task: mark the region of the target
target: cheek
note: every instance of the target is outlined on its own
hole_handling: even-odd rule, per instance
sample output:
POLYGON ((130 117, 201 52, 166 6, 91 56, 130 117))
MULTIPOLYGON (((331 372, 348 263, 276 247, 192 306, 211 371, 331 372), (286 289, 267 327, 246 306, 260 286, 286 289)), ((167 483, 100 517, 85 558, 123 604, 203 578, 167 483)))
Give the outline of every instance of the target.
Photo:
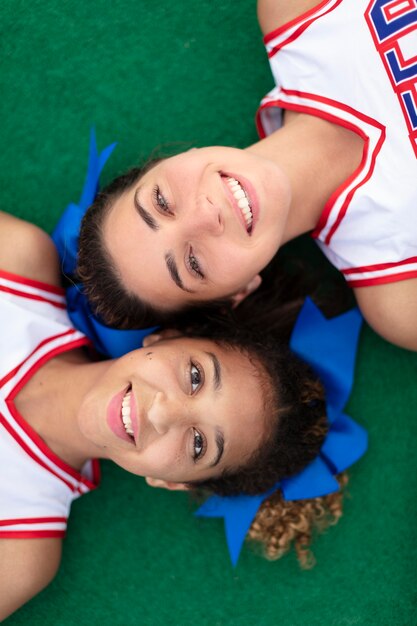
POLYGON ((146 468, 139 464, 137 459, 135 459, 129 454, 125 454, 120 452, 116 452, 112 454, 108 454, 106 458, 114 463, 119 467, 129 473, 139 477, 147 477, 148 473, 146 472, 146 468))
POLYGON ((112 461, 127 471, 138 476, 155 478, 165 480, 175 479, 175 472, 181 468, 182 456, 179 452, 179 447, 178 438, 170 437, 165 437, 160 440, 146 447, 146 450, 142 452, 134 450, 132 451, 115 451, 110 457, 112 461))
POLYGON ((215 267, 214 272, 219 282, 226 284, 233 283, 233 286, 240 286, 241 282, 251 279, 254 273, 253 268, 256 258, 256 252, 233 243, 227 242, 223 242, 216 249, 212 251, 211 256, 215 261, 215 267))

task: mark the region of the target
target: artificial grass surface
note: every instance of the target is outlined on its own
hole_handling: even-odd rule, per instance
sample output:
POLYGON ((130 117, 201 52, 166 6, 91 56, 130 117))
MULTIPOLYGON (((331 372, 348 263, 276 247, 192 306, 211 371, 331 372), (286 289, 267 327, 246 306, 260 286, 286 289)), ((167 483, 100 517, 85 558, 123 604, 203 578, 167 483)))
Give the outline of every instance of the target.
MULTIPOLYGON (((415 518, 417 485, 415 456, 417 388, 417 356, 389 345, 367 328, 362 333, 354 392, 348 407, 350 414, 369 429, 370 451, 352 470, 344 518, 315 542, 316 568, 301 572, 293 554, 271 564, 246 547, 235 570, 230 567, 221 521, 194 519, 187 495, 148 489, 144 482, 105 462, 101 489, 74 503, 60 571, 52 586, 8 620, 7 625, 162 625, 299 626, 408 625, 417 623, 415 518)), ((121 0, 115 1, 3 0, 0 9, 2 64, 0 79, 2 132, 1 166, 2 208, 51 230, 66 203, 79 199, 86 167, 90 125, 95 125, 100 148, 115 140, 120 142, 103 175, 104 182, 169 142, 180 142, 180 146, 227 144, 242 147, 257 139, 253 119, 258 101, 272 85, 252 0, 212 2, 121 0)))

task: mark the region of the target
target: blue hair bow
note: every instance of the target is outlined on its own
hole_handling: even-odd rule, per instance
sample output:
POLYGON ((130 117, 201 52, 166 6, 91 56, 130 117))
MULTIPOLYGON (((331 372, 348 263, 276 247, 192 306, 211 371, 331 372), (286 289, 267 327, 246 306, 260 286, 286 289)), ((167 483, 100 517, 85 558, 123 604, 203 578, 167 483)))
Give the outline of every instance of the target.
POLYGON ((335 476, 345 470, 359 459, 367 449, 367 432, 343 411, 352 390, 355 360, 362 319, 357 308, 328 320, 308 297, 299 315, 291 336, 290 347, 298 356, 308 363, 320 378, 325 388, 327 413, 330 424, 329 430, 318 457, 299 473, 293 477, 283 480, 267 492, 255 496, 211 497, 195 512, 198 517, 224 517, 226 537, 232 564, 236 565, 245 537, 262 502, 280 488, 286 500, 296 500, 323 496, 338 490, 339 486, 335 476))
POLYGON ((52 237, 60 255, 61 265, 62 271, 67 275, 72 275, 75 271, 80 227, 82 219, 87 209, 92 203, 98 191, 99 179, 102 170, 117 144, 113 143, 108 146, 99 154, 97 150, 95 134, 94 128, 92 128, 90 134, 89 156, 87 172, 82 193, 78 204, 71 203, 67 206, 53 232, 52 237))
MULTIPOLYGON (((62 271, 66 276, 71 276, 75 273, 80 229, 82 219, 88 207, 92 204, 98 191, 100 174, 104 166, 117 144, 113 142, 98 154, 94 129, 91 128, 88 166, 82 194, 78 204, 70 203, 65 210, 53 232, 52 237, 59 254, 62 271)), ((154 330, 154 328, 138 330, 120 330, 108 327, 98 318, 94 315, 84 294, 81 284, 73 284, 66 289, 66 294, 68 314, 74 326, 90 338, 98 351, 113 358, 119 357, 141 346, 144 337, 154 330)))

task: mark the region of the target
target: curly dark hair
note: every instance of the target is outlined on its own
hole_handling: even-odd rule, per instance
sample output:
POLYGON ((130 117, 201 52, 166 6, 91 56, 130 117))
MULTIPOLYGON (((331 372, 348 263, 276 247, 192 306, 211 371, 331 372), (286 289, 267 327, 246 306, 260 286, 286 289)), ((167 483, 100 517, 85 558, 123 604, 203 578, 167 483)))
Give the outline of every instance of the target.
POLYGON ((205 322, 201 320, 195 326, 186 328, 184 332, 188 336, 209 338, 227 348, 239 350, 248 356, 259 372, 259 383, 263 388, 267 429, 260 448, 241 467, 225 469, 221 476, 196 483, 192 483, 192 487, 206 488, 221 495, 230 495, 239 493, 254 494, 266 491, 283 478, 296 474, 318 455, 327 430, 327 422, 323 387, 309 366, 294 355, 285 343, 278 342, 276 337, 257 332, 243 323, 238 324, 232 323, 233 313, 227 319, 223 316, 205 322))
MULTIPOLYGON (((203 481, 187 483, 190 489, 207 491, 221 495, 248 494, 257 494, 268 490, 283 479, 299 472, 318 455, 328 430, 323 386, 310 368, 291 353, 286 342, 280 344, 274 335, 258 332, 243 322, 231 324, 234 314, 230 313, 226 320, 224 316, 202 322, 185 330, 186 335, 208 337, 226 347, 239 350, 246 354, 257 369, 265 394, 265 411, 269 423, 261 445, 252 456, 239 467, 225 469, 220 476, 203 481)), ((344 490, 348 480, 346 474, 341 474, 338 478, 340 490, 326 496, 296 501, 287 501, 279 488, 264 500, 249 530, 248 539, 261 544, 263 554, 269 559, 278 559, 294 547, 300 566, 305 569, 311 568, 315 562, 310 547, 314 535, 337 523, 342 515, 344 490)))
POLYGON ((330 526, 337 524, 342 516, 344 495, 348 479, 347 473, 338 475, 339 490, 326 496, 294 501, 286 501, 279 490, 263 502, 249 530, 248 539, 261 545, 262 551, 265 557, 271 560, 279 559, 290 550, 293 546, 302 569, 311 569, 315 563, 315 559, 310 547, 315 534, 323 532, 330 526))

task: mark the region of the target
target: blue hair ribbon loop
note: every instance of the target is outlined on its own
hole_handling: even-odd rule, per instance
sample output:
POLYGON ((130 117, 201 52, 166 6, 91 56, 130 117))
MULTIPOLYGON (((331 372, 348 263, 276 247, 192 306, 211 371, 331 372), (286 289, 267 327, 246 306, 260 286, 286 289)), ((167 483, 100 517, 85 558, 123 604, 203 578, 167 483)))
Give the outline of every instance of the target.
POLYGON ((232 496, 228 497, 212 496, 196 511, 196 516, 224 518, 227 545, 233 566, 236 565, 245 537, 262 502, 280 488, 285 499, 292 500, 311 498, 327 495, 338 490, 339 486, 335 476, 349 467, 363 455, 367 448, 367 434, 364 428, 343 412, 353 385, 355 361, 362 319, 357 307, 331 319, 326 319, 311 299, 307 298, 298 317, 291 336, 290 345, 292 351, 309 364, 322 381, 326 394, 326 406, 330 427, 318 457, 296 475, 282 480, 266 493, 254 496, 232 496))
POLYGON ((89 155, 88 166, 83 189, 80 200, 78 204, 71 203, 67 206, 53 232, 52 237, 60 257, 62 270, 65 274, 70 275, 74 274, 76 267, 76 260, 80 227, 82 219, 87 209, 92 203, 98 191, 99 179, 102 170, 114 149, 117 144, 113 143, 108 146, 99 154, 97 148, 94 128, 92 128, 90 135, 89 155))
MULTIPOLYGON (((65 210, 53 232, 52 237, 59 254, 62 273, 68 277, 72 277, 75 272, 80 228, 82 219, 87 209, 93 202, 99 187, 99 178, 102 170, 117 144, 113 143, 109 145, 99 153, 97 149, 94 127, 90 134, 89 157, 87 171, 83 189, 80 200, 78 204, 70 203, 65 210)), ((93 313, 80 284, 73 283, 66 290, 66 294, 68 314, 74 326, 91 339, 95 347, 99 352, 112 358, 117 358, 141 346, 144 338, 153 331, 156 327, 139 330, 121 330, 108 327, 93 313)))

